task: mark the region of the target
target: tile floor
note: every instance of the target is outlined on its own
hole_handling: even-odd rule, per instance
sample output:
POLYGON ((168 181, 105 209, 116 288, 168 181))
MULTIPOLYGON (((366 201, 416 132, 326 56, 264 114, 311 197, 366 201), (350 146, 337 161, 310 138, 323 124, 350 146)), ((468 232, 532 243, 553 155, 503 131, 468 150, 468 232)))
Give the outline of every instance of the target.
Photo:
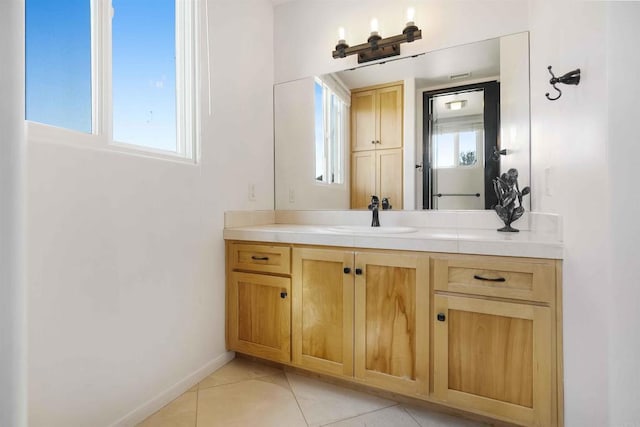
POLYGON ((236 358, 141 423, 139 427, 315 427, 323 426, 340 427, 471 427, 485 425, 476 422, 412 406, 403 405, 393 401, 345 388, 245 359, 236 358))

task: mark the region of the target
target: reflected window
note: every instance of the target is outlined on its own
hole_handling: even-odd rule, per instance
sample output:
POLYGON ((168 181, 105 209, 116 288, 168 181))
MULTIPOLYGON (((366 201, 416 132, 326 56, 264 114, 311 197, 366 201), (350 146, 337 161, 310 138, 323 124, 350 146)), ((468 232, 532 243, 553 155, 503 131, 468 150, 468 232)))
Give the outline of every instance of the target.
POLYGON ((345 102, 320 79, 316 78, 314 84, 315 130, 315 181, 330 184, 344 184, 344 151, 346 136, 346 125, 347 107, 345 102))
POLYGON ((481 124, 471 125, 467 124, 454 129, 450 126, 442 127, 433 136, 433 148, 434 168, 442 168, 473 167, 478 166, 478 158, 484 143, 484 130, 481 124))
POLYGON ((477 162, 477 155, 478 131, 466 131, 458 133, 458 149, 459 155, 458 153, 459 166, 474 166, 477 162))

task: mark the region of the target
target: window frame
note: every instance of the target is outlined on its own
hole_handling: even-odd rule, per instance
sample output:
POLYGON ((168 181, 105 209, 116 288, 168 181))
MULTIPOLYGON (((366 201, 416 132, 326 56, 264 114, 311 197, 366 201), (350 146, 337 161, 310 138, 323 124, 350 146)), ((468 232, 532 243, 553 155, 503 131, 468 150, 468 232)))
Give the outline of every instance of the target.
POLYGON ((176 151, 165 150, 113 140, 112 53, 112 21, 114 14, 111 0, 90 0, 91 40, 91 93, 92 129, 89 133, 28 120, 26 120, 27 140, 42 143, 55 143, 88 149, 106 150, 185 163, 197 164, 200 156, 200 98, 198 88, 199 76, 200 29, 201 23, 200 2, 192 0, 175 0, 176 50, 176 151))

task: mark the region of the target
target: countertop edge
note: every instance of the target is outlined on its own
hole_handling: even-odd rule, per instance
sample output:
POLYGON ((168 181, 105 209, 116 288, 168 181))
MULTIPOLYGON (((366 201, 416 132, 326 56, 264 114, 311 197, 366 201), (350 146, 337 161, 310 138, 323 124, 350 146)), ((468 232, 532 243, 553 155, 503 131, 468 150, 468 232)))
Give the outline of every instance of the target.
POLYGON ((410 251, 520 257, 563 260, 564 249, 561 241, 556 240, 554 235, 525 231, 512 235, 483 230, 429 229, 425 228, 413 233, 405 234, 367 235, 355 233, 334 233, 321 226, 309 226, 278 224, 267 224, 258 226, 229 227, 223 230, 223 239, 232 240, 307 245, 314 245, 371 249, 405 250, 410 251))

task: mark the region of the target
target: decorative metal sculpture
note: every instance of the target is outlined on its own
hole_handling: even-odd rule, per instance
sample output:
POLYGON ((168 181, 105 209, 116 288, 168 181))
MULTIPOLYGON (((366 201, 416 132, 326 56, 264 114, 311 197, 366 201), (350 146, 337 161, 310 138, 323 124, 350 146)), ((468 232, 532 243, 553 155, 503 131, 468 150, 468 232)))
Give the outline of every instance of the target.
POLYGON ((511 223, 517 220, 524 214, 525 210, 522 204, 522 198, 526 195, 530 193, 530 187, 525 187, 520 191, 517 183, 518 175, 518 171, 514 167, 493 180, 494 188, 498 201, 498 203, 494 208, 499 217, 503 220, 506 226, 496 231, 505 232, 519 232, 519 230, 511 227, 511 223))

